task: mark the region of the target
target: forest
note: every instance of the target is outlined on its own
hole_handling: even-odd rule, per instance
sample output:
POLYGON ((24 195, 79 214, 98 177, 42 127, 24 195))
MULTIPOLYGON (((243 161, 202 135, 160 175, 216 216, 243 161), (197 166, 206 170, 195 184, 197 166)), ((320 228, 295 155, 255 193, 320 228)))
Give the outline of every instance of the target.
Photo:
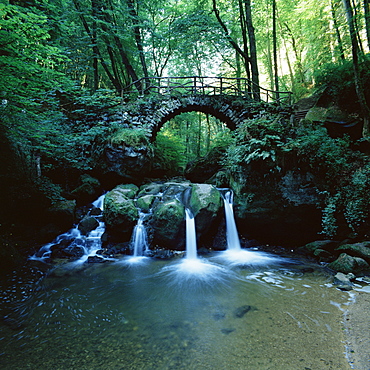
MULTIPOLYGON (((0 129, 1 151, 0 186, 2 205, 0 212, 0 233, 6 262, 28 247, 20 246, 24 234, 39 243, 35 228, 40 228, 45 219, 44 211, 60 200, 71 198, 71 191, 79 185, 80 175, 102 176, 97 164, 106 141, 117 141, 125 132, 116 125, 104 122, 103 115, 124 103, 127 92, 139 92, 150 78, 174 76, 218 76, 249 79, 250 91, 256 101, 260 101, 260 87, 273 91, 278 100, 280 91, 291 91, 293 107, 305 98, 322 96, 341 111, 340 120, 361 122, 361 134, 354 139, 347 136, 329 137, 323 127, 307 122, 298 127, 288 126, 272 116, 245 124, 254 140, 243 130, 232 132, 220 121, 211 115, 197 112, 189 112, 175 117, 164 125, 153 143, 147 143, 153 166, 160 170, 146 177, 182 176, 188 163, 210 154, 216 155, 218 163, 234 178, 251 162, 262 159, 271 174, 281 171, 277 153, 298 153, 303 162, 322 179, 323 206, 322 227, 327 236, 334 236, 338 227, 332 219, 338 211, 352 233, 365 237, 364 227, 368 219, 368 200, 365 195, 369 189, 368 143, 370 63, 370 10, 368 0, 257 0, 206 0, 196 1, 170 0, 13 0, 0 3, 0 129)), ((131 142, 143 142, 142 132, 130 133, 131 142)))

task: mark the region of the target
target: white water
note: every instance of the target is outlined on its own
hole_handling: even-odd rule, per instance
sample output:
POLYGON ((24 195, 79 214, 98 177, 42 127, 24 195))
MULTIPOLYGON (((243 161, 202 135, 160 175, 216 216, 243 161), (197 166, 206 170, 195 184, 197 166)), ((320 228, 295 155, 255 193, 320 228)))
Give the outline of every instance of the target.
MULTIPOLYGON (((41 247, 39 251, 28 259, 33 260, 45 261, 50 257, 52 252, 51 248, 55 245, 59 244, 64 241, 70 241, 69 247, 76 245, 82 247, 84 251, 84 255, 73 263, 74 265, 83 263, 91 256, 95 256, 97 251, 101 248, 101 237, 105 230, 105 224, 102 220, 102 215, 93 215, 99 223, 98 227, 90 232, 87 236, 83 236, 78 228, 78 224, 67 232, 60 235, 50 243, 48 243, 41 247)), ((101 195, 97 200, 92 203, 93 206, 103 211, 105 195, 101 195)))
POLYGON ((145 215, 145 213, 141 212, 139 212, 139 217, 138 222, 134 229, 133 234, 132 241, 133 251, 134 249, 133 256, 135 257, 139 257, 143 256, 146 251, 148 250, 148 246, 147 235, 145 227, 143 223, 145 215))
POLYGON ((237 251, 241 250, 240 242, 236 225, 234 216, 233 207, 233 192, 229 189, 223 196, 225 212, 226 224, 226 228, 227 248, 230 250, 237 251))
POLYGON ((227 250, 221 253, 216 259, 220 258, 232 266, 251 265, 263 265, 281 262, 281 259, 267 253, 258 251, 253 251, 242 249, 240 243, 233 210, 233 193, 231 189, 219 189, 224 200, 224 204, 226 224, 226 228, 227 250))
POLYGON ((187 208, 185 209, 186 217, 186 258, 192 260, 197 259, 197 245, 196 238, 195 221, 194 217, 191 211, 187 208))

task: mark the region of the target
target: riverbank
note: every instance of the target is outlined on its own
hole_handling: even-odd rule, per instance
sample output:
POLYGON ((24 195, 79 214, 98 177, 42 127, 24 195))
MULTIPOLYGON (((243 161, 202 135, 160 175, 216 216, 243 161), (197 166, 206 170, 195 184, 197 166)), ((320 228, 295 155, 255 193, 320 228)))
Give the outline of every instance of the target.
POLYGON ((370 308, 370 294, 367 292, 362 292, 356 291, 354 294, 354 303, 349 305, 344 317, 344 324, 347 335, 347 353, 352 368, 358 370, 370 370, 370 314, 369 316, 370 308))

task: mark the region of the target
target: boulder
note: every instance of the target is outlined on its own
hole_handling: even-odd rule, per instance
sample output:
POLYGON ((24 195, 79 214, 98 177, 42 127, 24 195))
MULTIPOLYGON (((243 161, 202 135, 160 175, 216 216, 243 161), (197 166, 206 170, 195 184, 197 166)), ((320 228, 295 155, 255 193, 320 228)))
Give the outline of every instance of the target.
POLYGON ((80 177, 81 186, 79 186, 71 192, 72 195, 79 205, 85 204, 89 203, 93 201, 100 195, 102 190, 100 182, 96 179, 89 175, 85 174, 80 177))
POLYGON ((137 207, 138 207, 144 212, 149 212, 154 200, 155 200, 156 197, 154 195, 150 194, 146 195, 145 195, 137 199, 137 207))
POLYGON ((151 184, 145 185, 140 187, 140 190, 138 194, 138 197, 141 197, 145 195, 157 195, 162 192, 163 184, 153 183, 149 183, 151 184))
POLYGON ((127 197, 127 189, 120 186, 118 186, 114 189, 106 194, 104 201, 104 213, 103 211, 107 231, 112 239, 122 242, 129 240, 138 218, 138 211, 134 203, 134 200, 127 197))
POLYGON ((185 210, 183 204, 178 199, 174 198, 157 204, 153 211, 152 223, 151 223, 153 230, 153 242, 161 248, 165 248, 177 250, 183 250, 185 243, 185 210))
POLYGON ((91 231, 95 229, 99 226, 99 222, 97 221, 95 217, 89 216, 87 215, 82 219, 78 225, 78 229, 79 229, 82 235, 86 235, 91 231))
POLYGON ((329 268, 335 271, 341 272, 345 274, 353 273, 355 274, 360 272, 369 270, 370 266, 369 265, 364 259, 357 257, 352 257, 345 253, 343 253, 339 255, 339 256, 335 261, 329 264, 328 265, 329 268))
POLYGON ((50 223, 57 226, 57 234, 62 232, 71 228, 74 223, 75 219, 76 201, 74 200, 63 200, 55 203, 48 209, 47 214, 47 218, 50 223))
POLYGON ((197 233, 197 238, 202 241, 212 238, 217 232, 218 226, 220 222, 223 210, 223 201, 220 193, 214 186, 207 184, 193 184, 191 194, 189 201, 189 206, 195 218, 196 229, 197 233))
POLYGON ((363 242, 351 244, 344 244, 337 248, 337 251, 349 254, 350 255, 355 257, 359 257, 365 260, 370 263, 370 241, 365 241, 367 242, 363 242))

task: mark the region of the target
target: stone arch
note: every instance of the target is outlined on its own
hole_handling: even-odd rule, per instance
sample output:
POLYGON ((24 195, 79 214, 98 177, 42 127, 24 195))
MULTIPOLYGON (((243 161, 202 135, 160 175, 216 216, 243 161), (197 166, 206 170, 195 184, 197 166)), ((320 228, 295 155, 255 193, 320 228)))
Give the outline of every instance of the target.
POLYGON ((218 99, 214 96, 194 96, 196 97, 176 98, 161 102, 158 107, 154 108, 156 112, 153 116, 153 119, 150 126, 151 136, 151 141, 155 141, 156 136, 157 134, 164 124, 174 117, 183 113, 194 111, 212 115, 225 123, 230 130, 235 130, 242 120, 248 115, 249 111, 233 105, 224 99, 218 99))

